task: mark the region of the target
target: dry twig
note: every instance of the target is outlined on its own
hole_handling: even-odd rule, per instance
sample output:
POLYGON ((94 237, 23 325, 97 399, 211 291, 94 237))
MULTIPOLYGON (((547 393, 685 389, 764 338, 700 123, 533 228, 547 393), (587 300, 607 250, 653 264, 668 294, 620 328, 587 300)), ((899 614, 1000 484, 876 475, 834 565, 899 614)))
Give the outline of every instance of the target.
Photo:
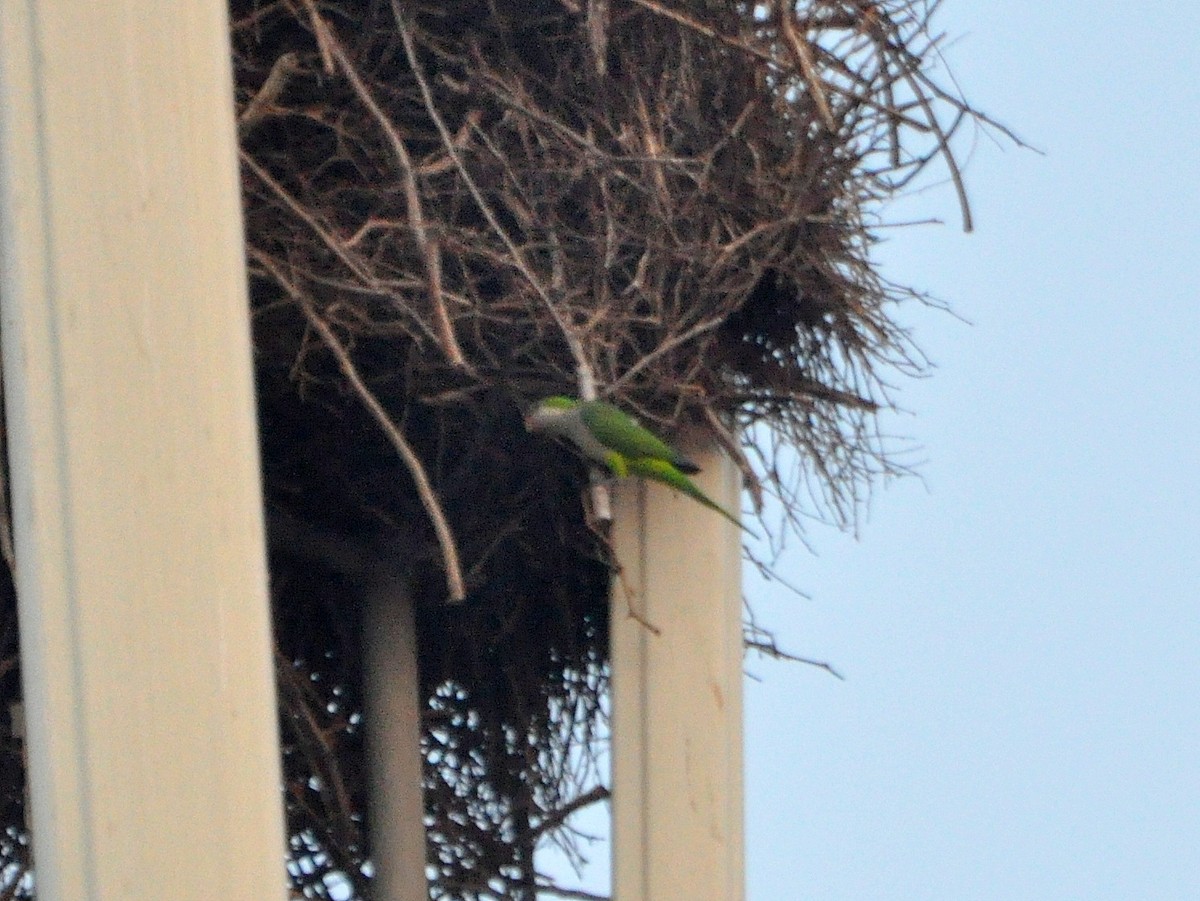
POLYGON ((467 597, 456 543, 441 504, 431 484, 422 461, 379 401, 363 381, 348 352, 313 306, 312 301, 285 276, 270 258, 251 250, 253 257, 300 306, 310 324, 336 359, 345 378, 396 450, 413 479, 422 504, 434 528, 442 553, 446 576, 448 599, 451 603, 460 603, 467 597))

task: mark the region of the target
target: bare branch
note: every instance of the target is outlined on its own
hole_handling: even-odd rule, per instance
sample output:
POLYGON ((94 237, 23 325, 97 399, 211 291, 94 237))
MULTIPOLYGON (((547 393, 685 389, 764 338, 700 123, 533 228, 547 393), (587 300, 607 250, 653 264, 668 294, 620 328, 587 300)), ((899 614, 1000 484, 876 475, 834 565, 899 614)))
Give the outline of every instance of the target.
POLYGON ((437 108, 414 45, 412 36, 399 0, 391 0, 391 7, 409 64, 420 89, 427 113, 440 135, 447 153, 454 162, 466 187, 493 231, 502 241, 510 253, 512 262, 541 300, 561 331, 575 360, 579 375, 581 394, 587 400, 586 387, 589 382, 594 386, 594 376, 591 365, 575 330, 562 316, 541 280, 535 274, 521 251, 498 219, 464 163, 454 138, 437 108))
POLYGON ((294 197, 276 180, 249 154, 244 150, 239 150, 241 163, 250 171, 280 199, 288 209, 302 221, 321 239, 322 243, 340 259, 354 275, 367 284, 373 284, 375 280, 372 274, 363 266, 362 262, 349 252, 346 245, 321 224, 315 215, 294 197))
POLYGON ((387 138, 401 169, 409 218, 413 234, 424 259, 428 282, 428 290, 441 347, 452 365, 466 367, 466 361, 456 338, 447 308, 443 285, 442 262, 440 244, 431 235, 427 225, 413 164, 404 141, 390 119, 378 104, 371 91, 363 81, 334 32, 325 22, 316 9, 314 0, 304 0, 314 28, 319 34, 321 46, 326 48, 354 89, 360 100, 373 116, 387 138))
POLYGON ((796 4, 791 0, 778 4, 777 10, 782 34, 794 54, 824 124, 831 133, 836 133, 837 127, 828 99, 807 35, 801 33, 797 23, 796 4))
POLYGON ((291 77, 300 67, 299 54, 295 52, 287 52, 277 58, 262 86, 246 106, 238 119, 239 134, 243 136, 255 126, 275 112, 275 106, 291 77))
POLYGON ((288 279, 270 258, 252 251, 253 256, 300 306, 309 322, 336 359, 345 378, 395 448, 412 477, 422 504, 434 528, 442 552, 450 603, 460 603, 466 598, 466 592, 457 549, 452 532, 444 512, 420 459, 378 400, 363 381, 347 351, 315 309, 311 300, 288 279))
POLYGON ((611 791, 603 785, 597 785, 588 791, 576 797, 570 801, 546 813, 533 829, 535 835, 540 836, 561 826, 566 820, 579 811, 596 803, 607 800, 611 797, 611 791))

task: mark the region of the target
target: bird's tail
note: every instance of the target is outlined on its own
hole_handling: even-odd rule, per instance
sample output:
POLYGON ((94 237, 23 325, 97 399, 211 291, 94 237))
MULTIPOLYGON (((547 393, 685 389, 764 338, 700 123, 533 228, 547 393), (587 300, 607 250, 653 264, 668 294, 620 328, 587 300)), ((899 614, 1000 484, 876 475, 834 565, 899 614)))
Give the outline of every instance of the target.
POLYGON ((716 512, 752 536, 757 537, 756 533, 743 524, 740 519, 707 496, 692 480, 669 461, 649 458, 635 458, 627 461, 629 474, 638 475, 665 484, 687 495, 703 505, 716 512))

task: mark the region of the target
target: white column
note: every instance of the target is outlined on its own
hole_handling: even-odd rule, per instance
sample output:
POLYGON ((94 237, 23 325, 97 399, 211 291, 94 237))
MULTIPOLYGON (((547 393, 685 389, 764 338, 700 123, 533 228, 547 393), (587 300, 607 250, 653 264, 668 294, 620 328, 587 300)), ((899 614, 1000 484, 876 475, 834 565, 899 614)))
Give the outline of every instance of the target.
POLYGON ((223 0, 163 4, 64 0, 0 0, 0 292, 37 885, 42 901, 201 901, 212 897, 282 899, 285 895, 279 765, 226 12, 223 0))
MULTIPOLYGON (((376 869, 372 888, 375 901, 427 901, 429 892, 425 870, 426 852, 421 745, 421 712, 415 618, 411 595, 404 579, 399 574, 379 576, 366 586, 363 632, 364 680, 364 712, 370 792, 368 800, 372 860, 376 869)), ((386 574, 386 563, 378 568, 386 574)))
MULTIPOLYGON (((615 497, 614 539, 625 580, 615 579, 612 604, 613 712, 613 886, 615 901, 736 901, 744 897, 743 854, 742 653, 740 562, 741 533, 719 515, 660 485, 644 485, 631 480, 620 484, 615 497), (628 615, 627 589, 634 591, 633 605, 658 633, 628 615)), ((693 452, 688 453, 704 470, 695 480, 715 500, 730 509, 738 509, 737 470, 718 452, 693 452)))

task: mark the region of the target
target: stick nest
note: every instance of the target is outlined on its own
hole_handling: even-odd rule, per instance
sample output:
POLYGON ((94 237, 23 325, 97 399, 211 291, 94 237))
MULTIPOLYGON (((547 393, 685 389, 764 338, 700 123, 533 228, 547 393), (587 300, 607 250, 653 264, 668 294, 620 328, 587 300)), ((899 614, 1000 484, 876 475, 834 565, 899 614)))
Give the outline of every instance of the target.
MULTIPOLYGON (((607 680, 607 602, 612 560, 603 531, 584 507, 585 470, 569 452, 524 433, 520 409, 531 399, 557 393, 604 397, 664 433, 697 428, 737 460, 757 508, 765 491, 779 497, 793 527, 809 514, 847 523, 874 476, 895 471, 874 426, 894 372, 919 373, 923 362, 894 318, 894 303, 913 295, 882 280, 869 259, 881 204, 938 158, 962 194, 949 136, 975 113, 933 79, 938 39, 927 28, 932 5, 906 0, 748 3, 689 0, 233 0, 232 29, 279 667, 293 889, 309 898, 367 892, 360 635, 363 558, 402 567, 416 603, 425 716, 426 786, 433 898, 534 897, 534 847, 551 839, 578 853, 564 815, 605 795, 593 766, 607 680), (737 440, 757 426, 755 446, 737 440)), ((11 841, 0 853, 22 863, 20 778, 4 797, 11 841)))

